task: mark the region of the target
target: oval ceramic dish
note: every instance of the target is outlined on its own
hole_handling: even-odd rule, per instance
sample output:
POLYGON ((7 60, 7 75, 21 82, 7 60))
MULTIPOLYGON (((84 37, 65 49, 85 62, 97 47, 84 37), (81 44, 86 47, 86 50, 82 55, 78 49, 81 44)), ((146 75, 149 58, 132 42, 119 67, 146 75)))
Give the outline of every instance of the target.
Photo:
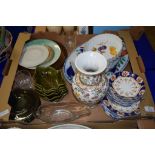
MULTIPOLYGON (((71 84, 72 84, 74 75, 75 75, 75 60, 77 56, 81 53, 85 52, 86 50, 85 45, 86 47, 87 42, 83 44, 82 45, 77 47, 69 56, 66 60, 64 64, 63 71, 65 79, 71 84)), ((106 75, 108 79, 111 78, 112 75, 119 72, 123 71, 124 69, 127 65, 129 61, 128 55, 126 54, 124 55, 122 55, 119 60, 115 67, 110 70, 107 73, 106 71, 106 75)), ((123 42, 123 49, 122 54, 123 52, 127 53, 126 50, 125 44, 123 42)))
POLYGON ((123 46, 123 42, 121 38, 116 35, 107 33, 103 34, 97 35, 89 40, 86 45, 85 48, 87 51, 92 50, 90 51, 98 52, 105 56, 105 59, 106 57, 108 63, 107 70, 108 71, 114 67, 117 63, 119 60, 119 58, 121 54, 123 46))

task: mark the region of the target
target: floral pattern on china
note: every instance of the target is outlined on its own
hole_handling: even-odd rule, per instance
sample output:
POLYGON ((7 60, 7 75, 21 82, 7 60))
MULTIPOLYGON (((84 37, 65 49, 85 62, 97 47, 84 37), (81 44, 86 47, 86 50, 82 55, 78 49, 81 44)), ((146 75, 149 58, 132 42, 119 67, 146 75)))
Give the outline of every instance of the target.
POLYGON ((123 42, 121 38, 116 35, 107 33, 103 34, 97 35, 96 36, 89 40, 85 48, 85 49, 89 51, 90 50, 97 52, 98 52, 104 55, 107 60, 108 64, 107 69, 108 70, 112 68, 116 65, 119 60, 119 58, 121 54, 123 46, 123 42))
POLYGON ((142 78, 135 74, 131 73, 127 71, 123 71, 122 73, 117 73, 117 74, 112 76, 110 80, 112 82, 110 82, 114 90, 121 96, 130 98, 138 96, 140 96, 144 95, 145 91, 145 88, 144 83, 142 78))
POLYGON ((108 88, 108 82, 104 76, 103 73, 107 65, 107 62, 105 58, 102 54, 98 53, 95 53, 91 51, 87 51, 78 55, 75 61, 75 64, 77 71, 74 77, 73 76, 73 81, 72 85, 73 93, 78 100, 90 106, 94 106, 93 105, 98 103, 103 99, 107 92, 108 88))
MULTIPOLYGON (((81 53, 86 52, 86 51, 85 47, 86 49, 87 42, 86 42, 80 46, 77 47, 69 56, 66 60, 64 64, 64 66, 63 70, 64 76, 69 83, 71 84, 73 81, 73 76, 74 76, 76 71, 75 70, 75 60, 77 56, 81 53)), ((123 71, 124 69, 127 65, 129 60, 126 47, 124 42, 123 41, 123 46, 120 58, 116 65, 111 68, 112 69, 106 72, 106 76, 109 80, 113 74, 123 71)))

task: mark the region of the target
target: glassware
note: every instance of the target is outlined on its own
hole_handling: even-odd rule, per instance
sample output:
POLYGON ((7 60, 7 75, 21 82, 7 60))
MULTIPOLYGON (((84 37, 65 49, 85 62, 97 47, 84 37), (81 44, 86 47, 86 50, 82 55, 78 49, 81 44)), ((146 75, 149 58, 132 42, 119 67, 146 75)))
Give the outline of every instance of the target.
POLYGON ((72 102, 74 103, 70 102, 72 103, 61 103, 58 105, 51 105, 53 104, 48 105, 44 105, 39 108, 37 113, 37 117, 41 120, 48 123, 64 123, 72 121, 81 117, 89 115, 91 112, 88 106, 78 103, 79 104, 72 102))
POLYGON ((31 75, 29 71, 25 70, 21 70, 19 71, 18 71, 15 77, 13 88, 13 89, 17 88, 26 89, 32 89, 33 88, 33 84, 31 75))
POLYGON ((47 26, 47 30, 50 32, 54 32, 58 34, 60 34, 62 30, 62 26, 47 26))
POLYGON ((73 26, 63 26, 64 33, 65 37, 64 35, 65 39, 64 39, 67 50, 69 53, 75 49, 76 45, 76 36, 74 32, 74 28, 76 27, 73 26))

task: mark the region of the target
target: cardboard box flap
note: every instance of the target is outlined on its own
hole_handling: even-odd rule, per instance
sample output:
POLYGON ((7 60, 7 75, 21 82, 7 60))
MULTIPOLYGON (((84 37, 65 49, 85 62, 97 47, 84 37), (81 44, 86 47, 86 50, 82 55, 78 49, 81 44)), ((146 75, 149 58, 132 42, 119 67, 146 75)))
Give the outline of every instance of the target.
POLYGON ((19 61, 22 51, 24 45, 26 41, 30 39, 30 34, 28 33, 20 33, 18 37, 17 41, 12 52, 12 54, 10 58, 11 64, 11 65, 8 71, 7 70, 7 74, 4 76, 0 90, 0 111, 2 115, 0 115, 0 118, 7 119, 8 119, 9 115, 9 113, 8 113, 5 115, 2 114, 6 111, 4 110, 9 110, 9 112, 11 108, 10 107, 8 104, 8 101, 12 87, 15 76, 17 69, 19 61))

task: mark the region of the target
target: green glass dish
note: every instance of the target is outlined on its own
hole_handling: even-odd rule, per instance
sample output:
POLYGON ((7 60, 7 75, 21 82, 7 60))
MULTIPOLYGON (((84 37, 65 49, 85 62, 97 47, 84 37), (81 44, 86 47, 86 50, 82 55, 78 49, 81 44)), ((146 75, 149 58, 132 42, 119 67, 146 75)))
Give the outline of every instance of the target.
POLYGON ((59 70, 57 70, 51 67, 37 67, 34 76, 34 86, 36 91, 42 98, 51 102, 56 102, 63 98, 68 92, 64 79, 62 78, 61 71, 59 70))
POLYGON ((11 110, 9 119, 12 120, 22 121, 27 122, 31 122, 35 117, 36 112, 41 104, 41 103, 40 99, 38 95, 34 90, 30 89, 24 90, 25 89, 21 89, 17 88, 19 89, 14 89, 11 93, 9 100, 9 103, 11 107, 11 110))

